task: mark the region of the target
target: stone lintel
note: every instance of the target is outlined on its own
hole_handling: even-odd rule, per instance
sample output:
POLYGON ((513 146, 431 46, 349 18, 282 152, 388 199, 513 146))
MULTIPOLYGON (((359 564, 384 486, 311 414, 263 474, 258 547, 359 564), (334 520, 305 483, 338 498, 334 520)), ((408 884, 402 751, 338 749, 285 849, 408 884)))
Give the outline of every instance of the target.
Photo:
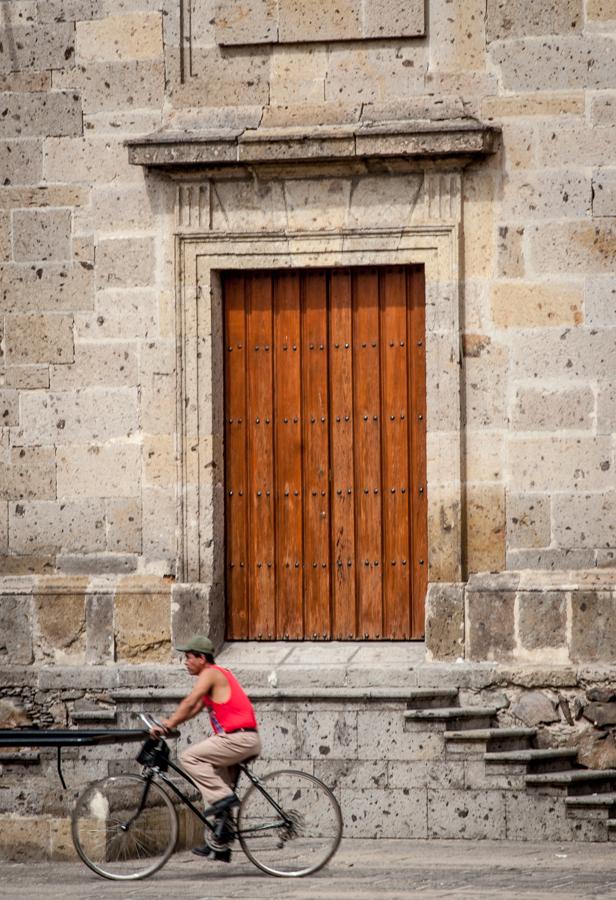
POLYGON ((130 163, 149 167, 204 166, 227 166, 235 164, 263 165, 275 162, 304 162, 345 161, 349 163, 371 159, 427 159, 456 157, 463 166, 477 158, 496 152, 499 129, 470 119, 457 119, 450 121, 400 121, 367 126, 360 124, 306 128, 267 128, 236 130, 203 130, 196 127, 180 131, 163 129, 148 136, 126 141, 130 163))

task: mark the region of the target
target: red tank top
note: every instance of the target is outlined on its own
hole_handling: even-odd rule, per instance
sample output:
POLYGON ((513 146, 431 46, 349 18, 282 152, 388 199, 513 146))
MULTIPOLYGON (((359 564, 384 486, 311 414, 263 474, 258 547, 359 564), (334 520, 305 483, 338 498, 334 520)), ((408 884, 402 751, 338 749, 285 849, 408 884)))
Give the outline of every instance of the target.
POLYGON ((257 722, 252 704, 237 680, 229 671, 219 666, 211 666, 222 673, 227 680, 231 691, 229 699, 224 703, 215 703, 208 694, 203 696, 203 704, 208 710, 212 727, 216 734, 227 733, 243 728, 257 728, 257 722))

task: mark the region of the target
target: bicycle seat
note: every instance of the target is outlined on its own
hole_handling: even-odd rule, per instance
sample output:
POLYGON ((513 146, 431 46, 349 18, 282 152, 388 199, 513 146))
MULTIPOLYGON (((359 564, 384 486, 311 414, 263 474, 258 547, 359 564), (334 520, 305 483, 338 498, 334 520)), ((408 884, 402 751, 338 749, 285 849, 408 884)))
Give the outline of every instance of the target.
POLYGON ((240 764, 241 765, 247 765, 253 762, 258 758, 258 754, 245 758, 240 764))

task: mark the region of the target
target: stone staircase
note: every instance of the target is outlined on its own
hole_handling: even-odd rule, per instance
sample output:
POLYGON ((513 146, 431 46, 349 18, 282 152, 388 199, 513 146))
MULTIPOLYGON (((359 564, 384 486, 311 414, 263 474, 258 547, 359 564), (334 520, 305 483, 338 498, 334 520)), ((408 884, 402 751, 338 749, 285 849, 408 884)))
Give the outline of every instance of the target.
MULTIPOLYGON (((457 761, 465 770, 466 807, 472 807, 475 791, 501 792, 505 806, 505 837, 520 840, 540 839, 590 841, 616 840, 616 769, 597 770, 585 768, 577 763, 577 750, 573 748, 541 748, 537 746, 538 729, 526 727, 498 727, 498 707, 461 705, 457 689, 425 689, 410 691, 410 706, 404 713, 406 731, 434 729, 443 733, 445 761, 457 761)), ((473 810, 466 808, 451 811, 465 819, 473 810)), ((467 836, 461 831, 459 837, 467 836)))

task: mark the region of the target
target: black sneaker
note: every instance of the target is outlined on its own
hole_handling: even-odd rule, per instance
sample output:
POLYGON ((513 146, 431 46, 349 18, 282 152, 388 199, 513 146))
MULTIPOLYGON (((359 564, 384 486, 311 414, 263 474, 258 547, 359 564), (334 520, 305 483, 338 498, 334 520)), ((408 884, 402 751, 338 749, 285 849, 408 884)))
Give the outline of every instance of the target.
POLYGON ((214 850, 205 844, 204 846, 193 848, 191 852, 196 855, 215 861, 219 861, 229 863, 231 860, 231 851, 229 847, 223 850, 214 850))
POLYGON ((238 797, 234 792, 228 796, 217 801, 204 810, 204 816, 217 815, 225 812, 238 805, 240 801, 238 797))

